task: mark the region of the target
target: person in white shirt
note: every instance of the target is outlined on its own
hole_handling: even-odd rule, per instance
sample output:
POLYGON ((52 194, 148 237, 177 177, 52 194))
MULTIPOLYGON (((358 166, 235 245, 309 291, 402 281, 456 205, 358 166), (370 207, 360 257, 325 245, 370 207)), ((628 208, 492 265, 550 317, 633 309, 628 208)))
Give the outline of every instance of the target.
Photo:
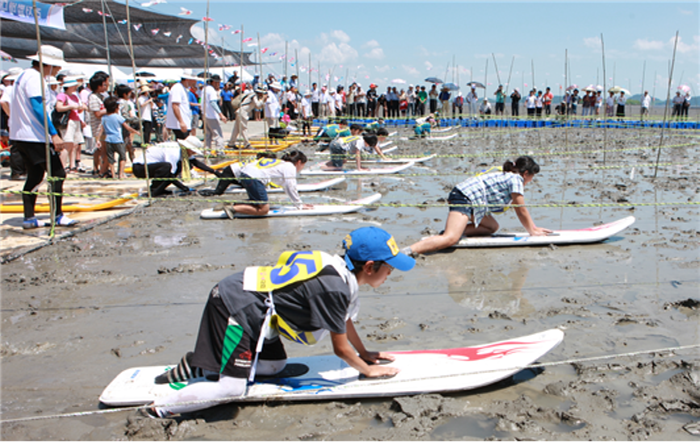
POLYGON ((204 90, 203 99, 203 112, 205 116, 205 135, 204 146, 209 149, 223 150, 224 146, 223 129, 222 131, 221 122, 226 123, 227 119, 222 112, 219 103, 219 97, 218 93, 220 89, 221 79, 217 73, 210 77, 204 90))
POLYGON ((609 96, 606 100, 606 116, 608 117, 612 117, 614 113, 615 98, 614 93, 610 90, 609 95, 609 96))
POLYGON ((189 136, 183 140, 179 139, 175 142, 170 141, 152 145, 145 151, 147 164, 145 167, 143 152, 134 159, 132 167, 134 176, 138 178, 146 178, 146 167, 148 171, 148 177, 152 178, 150 189, 152 197, 162 196, 165 192, 167 187, 172 184, 179 188, 183 193, 188 194, 193 191, 176 179, 182 170, 182 156, 184 151, 188 159, 189 166, 198 168, 218 176, 215 170, 195 158, 195 156, 202 156, 202 142, 195 136, 189 136))
POLYGON ((320 114, 319 108, 321 93, 319 89, 318 88, 317 83, 313 83, 312 86, 311 95, 312 111, 314 116, 319 116, 320 114))
POLYGON ((23 229, 32 229, 44 227, 45 223, 35 217, 35 205, 37 196, 34 192, 43 180, 49 162, 49 175, 54 179, 48 183, 49 194, 48 199, 53 200, 55 212, 55 223, 60 226, 71 226, 78 223, 63 214, 62 207, 63 179, 67 176, 58 154, 64 149, 64 143, 50 119, 46 102, 49 97, 48 79, 58 72, 65 62, 62 50, 48 45, 41 45, 37 54, 28 57, 32 62, 32 67, 23 71, 16 80, 13 93, 12 106, 9 122, 10 138, 22 157, 27 171, 27 176, 22 196, 24 214, 23 229), (46 132, 50 136, 48 159, 46 149, 46 132), (41 57, 43 65, 42 73, 39 61, 41 57), (44 80, 44 88, 42 92, 42 76, 44 80), (46 130, 44 121, 49 122, 46 130))
POLYGON ((189 135, 191 129, 192 115, 190 107, 188 92, 189 88, 195 85, 198 79, 193 73, 191 69, 183 70, 181 77, 181 82, 174 84, 170 91, 167 104, 166 127, 174 133, 177 139, 186 139, 189 135))
MULTIPOLYGON (((0 106, 4 112, 3 119, 5 119, 1 128, 4 130, 8 129, 9 118, 11 114, 11 105, 13 97, 14 83, 17 78, 22 71, 20 68, 17 73, 11 73, 4 76, 2 82, 5 88, 1 97, 0 98, 0 106)), ((10 158, 11 180, 21 180, 26 173, 26 169, 21 155, 15 145, 13 144, 10 149, 10 158)), ((10 69, 15 71, 15 68, 10 69)))
POLYGON ((470 91, 467 95, 466 100, 469 110, 469 114, 473 117, 477 114, 478 100, 478 96, 476 90, 474 86, 472 86, 470 91))
POLYGON ((600 111, 601 111, 603 100, 602 91, 597 91, 595 101, 595 112, 596 116, 600 115, 600 111))
POLYGON ((303 99, 301 101, 302 134, 303 136, 307 136, 307 130, 309 137, 311 134, 311 125, 313 118, 312 92, 306 89, 303 99))
POLYGON ((625 116, 625 108, 627 97, 626 99, 624 91, 621 91, 619 96, 616 100, 617 106, 617 117, 620 118, 624 118, 625 116))
POLYGON ((645 91, 643 97, 641 101, 641 117, 644 118, 645 116, 649 116, 649 109, 651 105, 651 95, 650 97, 648 91, 645 91))
POLYGON ((270 83, 265 104, 265 118, 268 124, 268 128, 275 128, 279 127, 279 119, 281 110, 279 98, 279 94, 281 90, 280 82, 274 82, 270 83))
POLYGON ((272 182, 281 186, 297 208, 309 209, 314 207, 308 204, 303 204, 297 189, 296 175, 303 169, 307 161, 307 157, 302 151, 293 150, 284 155, 281 160, 264 157, 243 166, 237 179, 246 190, 250 201, 255 203, 244 203, 222 206, 229 218, 233 219, 236 213, 259 216, 265 216, 270 210, 266 187, 272 182))
POLYGON ((142 142, 144 146, 150 145, 153 128, 153 100, 149 94, 153 91, 147 83, 142 83, 139 89, 139 95, 137 100, 139 105, 141 115, 140 116, 142 126, 143 138, 142 142))

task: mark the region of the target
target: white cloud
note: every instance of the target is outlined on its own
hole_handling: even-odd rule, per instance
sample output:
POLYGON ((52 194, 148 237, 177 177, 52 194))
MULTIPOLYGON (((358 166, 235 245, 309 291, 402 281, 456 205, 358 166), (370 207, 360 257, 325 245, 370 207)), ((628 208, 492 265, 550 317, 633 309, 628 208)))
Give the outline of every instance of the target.
POLYGON ((585 38, 583 39, 584 45, 585 46, 589 48, 593 48, 597 49, 601 48, 601 41, 600 37, 591 37, 589 38, 585 38))
MULTIPOLYGON (((633 46, 635 49, 643 51, 656 50, 662 50, 664 47, 664 42, 644 39, 638 39, 634 42, 633 46)), ((672 42, 673 38, 671 41, 672 42)))
POLYGON ((378 42, 375 40, 371 40, 367 42, 362 46, 365 47, 372 48, 376 48, 380 46, 379 42, 378 42))
POLYGON ((380 66, 375 66, 375 70, 379 72, 385 72, 391 69, 392 68, 388 65, 386 65, 379 67, 380 66))
POLYGON ((413 75, 418 75, 421 73, 415 68, 410 66, 404 65, 402 65, 403 68, 408 74, 413 75))
POLYGON ((358 57, 358 53, 356 50, 346 43, 337 44, 334 42, 324 46, 320 53, 319 58, 321 62, 327 63, 340 64, 358 57))
POLYGON ((428 61, 426 61, 424 62, 426 70, 431 70, 433 68, 433 64, 428 61))
MULTIPOLYGON (((693 52, 698 52, 700 49, 700 36, 694 36, 694 43, 688 44, 682 41, 682 37, 679 36, 678 39, 677 51, 681 53, 693 52)), ((675 38, 675 36, 670 39, 670 44, 673 45, 675 38)))
POLYGON ((685 10, 678 8, 679 12, 684 15, 693 15, 693 11, 691 10, 685 10))
POLYGON ((380 60, 384 59, 385 56, 382 48, 374 48, 368 53, 364 54, 365 57, 372 59, 380 60))
POLYGON ((344 31, 340 30, 335 30, 331 32, 331 36, 339 41, 343 43, 348 43, 350 40, 350 38, 344 31))

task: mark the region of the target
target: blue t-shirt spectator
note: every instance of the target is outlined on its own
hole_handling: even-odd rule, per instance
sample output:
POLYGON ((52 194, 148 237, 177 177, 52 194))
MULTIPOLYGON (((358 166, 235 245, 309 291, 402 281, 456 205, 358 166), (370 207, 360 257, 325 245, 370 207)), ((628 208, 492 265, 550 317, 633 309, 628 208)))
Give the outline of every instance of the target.
MULTIPOLYGON (((188 96, 190 104, 194 103, 198 103, 198 100, 196 95, 190 90, 188 90, 188 96)), ((200 115, 201 111, 199 106, 191 105, 191 110, 193 115, 200 115)))
POLYGON ((118 113, 114 113, 102 116, 102 124, 105 135, 105 141, 109 143, 113 143, 115 144, 124 142, 122 135, 122 125, 126 120, 118 113))

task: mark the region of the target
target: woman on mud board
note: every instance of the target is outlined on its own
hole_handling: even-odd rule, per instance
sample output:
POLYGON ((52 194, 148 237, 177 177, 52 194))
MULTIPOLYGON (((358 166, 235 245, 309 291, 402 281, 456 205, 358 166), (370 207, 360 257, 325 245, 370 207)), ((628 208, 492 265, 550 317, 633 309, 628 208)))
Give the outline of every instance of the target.
POLYGON ((307 345, 314 344, 330 332, 334 353, 348 364, 367 377, 393 376, 400 371, 396 368, 378 365, 380 359, 393 361, 394 357, 387 353, 367 351, 354 327, 353 320, 359 311, 358 288, 365 283, 376 289, 383 283, 395 268, 404 271, 412 269, 416 262, 400 252, 392 236, 384 230, 374 227, 363 227, 352 232, 344 238, 345 258, 318 251, 286 252, 281 255, 275 267, 250 267, 219 282, 212 290, 204 310, 194 352, 185 355, 178 366, 157 377, 156 384, 167 384, 202 377, 207 378, 191 383, 174 394, 157 400, 152 405, 141 410, 142 415, 155 418, 201 410, 226 402, 218 399, 236 397, 245 394, 248 382, 258 375, 275 375, 285 369, 287 358, 280 336, 307 345))
MULTIPOLYGON (((529 156, 518 157, 515 163, 507 160, 503 166, 503 172, 490 173, 470 178, 455 186, 448 197, 449 211, 445 229, 442 234, 424 239, 403 250, 407 254, 419 254, 447 248, 457 243, 462 236, 487 236, 497 232, 499 225, 490 213, 499 213, 509 204, 524 205, 523 189, 540 170, 539 165, 529 156), (498 204, 503 207, 493 207, 498 204)), ((515 211, 521 223, 531 236, 541 236, 553 231, 537 227, 525 207, 516 207, 515 211)))

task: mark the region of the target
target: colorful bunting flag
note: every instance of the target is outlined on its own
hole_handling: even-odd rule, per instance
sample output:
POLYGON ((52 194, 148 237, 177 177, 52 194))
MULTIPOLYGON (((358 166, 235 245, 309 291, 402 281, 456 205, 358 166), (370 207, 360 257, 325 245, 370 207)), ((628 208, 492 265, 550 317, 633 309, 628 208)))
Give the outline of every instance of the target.
POLYGON ((244 43, 254 40, 253 39, 252 37, 251 37, 247 38, 246 38, 241 41, 244 43))
POLYGON ((180 7, 181 11, 178 15, 184 16, 188 16, 192 14, 192 11, 187 9, 183 7, 180 7))
POLYGON ((133 28, 136 30, 134 31, 139 31, 143 25, 141 24, 137 24, 133 25, 133 28))
POLYGON ((225 25, 219 25, 219 31, 223 31, 231 29, 231 26, 229 25, 225 25))
POLYGON ((181 35, 179 35, 176 39, 176 43, 179 43, 183 36, 181 35))
POLYGON ((191 45, 194 40, 193 38, 190 38, 188 44, 189 45, 190 43, 191 45))
POLYGON ((83 12, 88 13, 94 12, 93 11, 93 10, 88 8, 82 8, 83 12))
POLYGON ((170 32, 165 32, 163 35, 167 37, 170 37, 172 33, 170 32))
POLYGON ((97 12, 100 16, 111 17, 111 15, 98 10, 97 12))
POLYGON ((121 20, 116 23, 121 24, 123 25, 128 23, 129 22, 125 19, 123 20, 121 20))
POLYGON ((241 33, 241 30, 236 30, 231 32, 233 33, 231 34, 235 34, 233 35, 241 33))
POLYGON ((202 21, 210 22, 215 20, 214 19, 209 17, 204 17, 203 16, 202 21))
POLYGON ((160 31, 159 28, 155 28, 157 29, 152 29, 151 32, 153 36, 157 35, 159 32, 160 31))
POLYGON ((263 54, 267 52, 269 48, 268 47, 264 47, 266 48, 261 49, 261 53, 263 53, 263 54))

